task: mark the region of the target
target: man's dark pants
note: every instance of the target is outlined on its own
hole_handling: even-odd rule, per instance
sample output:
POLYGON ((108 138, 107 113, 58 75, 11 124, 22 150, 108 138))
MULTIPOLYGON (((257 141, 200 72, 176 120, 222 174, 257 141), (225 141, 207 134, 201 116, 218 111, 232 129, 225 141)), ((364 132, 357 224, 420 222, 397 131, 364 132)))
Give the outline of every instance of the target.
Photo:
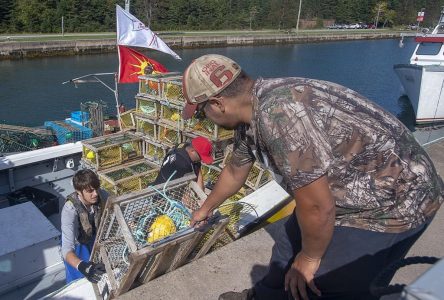
MULTIPOLYGON (((369 286, 374 277, 390 264, 400 258, 404 258, 410 248, 424 231, 431 220, 418 227, 399 234, 376 232, 347 227, 335 227, 332 240, 321 262, 319 269, 315 275, 315 284, 322 293, 321 299, 376 299, 369 293, 369 286)), ((284 291, 284 278, 296 254, 301 250, 301 234, 294 212, 285 223, 285 234, 280 234, 276 239, 271 258, 268 274, 254 286, 255 294, 255 299, 292 299, 291 293, 284 291)), ((311 299, 320 299, 310 292, 308 286, 307 289, 311 299)), ((386 282, 387 286, 394 274, 386 282)))

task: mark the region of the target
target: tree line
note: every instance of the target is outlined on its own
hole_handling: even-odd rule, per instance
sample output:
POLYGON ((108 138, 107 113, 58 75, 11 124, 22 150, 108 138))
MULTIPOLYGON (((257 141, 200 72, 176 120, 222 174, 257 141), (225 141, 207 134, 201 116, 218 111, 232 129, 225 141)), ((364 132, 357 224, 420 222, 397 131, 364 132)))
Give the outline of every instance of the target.
MULTIPOLYGON (((287 30, 296 27, 300 0, 132 0, 130 12, 154 30, 159 31, 242 29, 272 29, 287 30)), ((115 31, 115 3, 124 7, 124 0, 117 1, 105 0, 0 0, 0 33, 54 33, 61 32, 63 16, 64 32, 98 32, 115 31)), ((416 23, 416 15, 419 10, 424 9, 425 13, 424 26, 430 27, 436 24, 444 1, 409 0, 302 0, 301 19, 315 20, 320 28, 326 18, 337 23, 349 24, 359 22, 374 23, 378 20, 379 27, 395 26, 416 23)))

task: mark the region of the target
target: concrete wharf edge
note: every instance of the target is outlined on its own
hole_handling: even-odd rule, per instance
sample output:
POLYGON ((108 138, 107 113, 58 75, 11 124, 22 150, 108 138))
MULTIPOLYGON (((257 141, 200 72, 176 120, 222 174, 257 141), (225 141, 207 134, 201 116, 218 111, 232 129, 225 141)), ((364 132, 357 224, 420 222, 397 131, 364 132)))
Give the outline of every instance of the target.
MULTIPOLYGON (((274 243, 273 236, 279 233, 279 221, 227 245, 213 252, 198 260, 160 277, 128 292, 118 298, 127 300, 134 299, 157 299, 161 300, 172 299, 217 299, 220 294, 227 291, 240 291, 251 286, 265 274, 271 254, 271 250, 274 243)), ((427 256, 444 257, 444 240, 443 236, 444 220, 444 209, 441 207, 430 226, 409 252, 407 256, 427 256)), ((402 283, 407 284, 413 281, 431 266, 428 265, 413 265, 400 269, 391 283, 402 283)), ((444 140, 425 147, 433 161, 438 172, 442 177, 444 173, 444 140)))
MULTIPOLYGON (((386 33, 376 32, 362 32, 364 33, 318 34, 314 35, 304 34, 298 34, 248 35, 249 34, 233 36, 221 35, 201 36, 161 37, 172 49, 192 48, 202 48, 236 46, 251 46, 256 45, 279 44, 304 43, 350 40, 387 39, 399 38, 401 33, 390 32, 386 33)), ((116 52, 116 39, 89 39, 87 40, 68 40, 15 42, 7 41, 0 42, 0 60, 9 59, 18 59, 28 57, 39 57, 69 55, 116 52)))

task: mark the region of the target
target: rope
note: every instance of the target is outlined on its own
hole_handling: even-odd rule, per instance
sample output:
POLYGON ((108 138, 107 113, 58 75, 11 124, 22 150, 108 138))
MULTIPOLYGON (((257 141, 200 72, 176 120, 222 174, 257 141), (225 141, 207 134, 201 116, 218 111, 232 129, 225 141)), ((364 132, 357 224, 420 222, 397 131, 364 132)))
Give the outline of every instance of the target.
POLYGON ((404 284, 396 284, 384 286, 388 282, 398 269, 402 268, 402 267, 414 264, 432 264, 436 263, 440 259, 435 257, 419 256, 415 256, 397 260, 391 264, 377 275, 373 280, 370 285, 370 291, 373 296, 379 297, 390 294, 399 293, 403 290, 406 285, 404 284))

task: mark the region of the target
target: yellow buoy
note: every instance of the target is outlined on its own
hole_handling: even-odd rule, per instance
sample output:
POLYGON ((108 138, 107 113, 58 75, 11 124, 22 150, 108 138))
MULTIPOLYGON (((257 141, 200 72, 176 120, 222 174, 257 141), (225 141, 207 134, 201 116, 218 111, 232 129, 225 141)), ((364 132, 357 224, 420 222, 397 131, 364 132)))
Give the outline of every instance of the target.
POLYGON ((148 243, 152 243, 158 240, 168 236, 176 232, 176 227, 173 221, 169 216, 165 215, 161 215, 157 217, 156 217, 154 221, 151 225, 149 229, 149 232, 147 240, 148 243))
POLYGON ((90 160, 93 160, 95 157, 95 153, 92 151, 88 151, 86 155, 86 158, 90 160))

